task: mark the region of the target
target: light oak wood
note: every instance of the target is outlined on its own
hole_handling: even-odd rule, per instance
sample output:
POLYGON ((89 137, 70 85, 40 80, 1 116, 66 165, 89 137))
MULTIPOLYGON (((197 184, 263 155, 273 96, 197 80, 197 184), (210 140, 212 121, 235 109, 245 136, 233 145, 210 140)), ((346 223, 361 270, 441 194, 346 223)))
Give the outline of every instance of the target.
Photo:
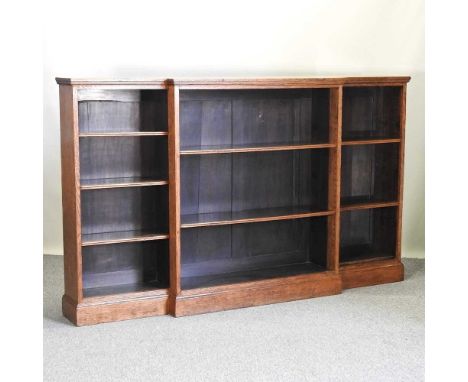
POLYGON ((386 202, 382 203, 373 203, 357 204, 345 206, 341 206, 341 211, 349 211, 363 209, 383 208, 384 207, 394 207, 399 205, 401 203, 397 202, 386 202))
POLYGON ((288 277, 277 279, 267 280, 216 287, 196 289, 189 291, 184 291, 181 295, 177 297, 174 314, 176 317, 217 311, 238 308, 282 302, 302 299, 337 294, 341 293, 341 278, 336 272, 324 272, 317 274, 288 277))
POLYGON ((340 188, 341 180, 341 157, 342 99, 343 89, 341 86, 330 90, 330 108, 329 115, 330 121, 329 126, 330 142, 334 142, 334 148, 331 152, 329 165, 328 208, 334 211, 334 215, 329 217, 328 222, 327 255, 327 269, 337 272, 339 268, 340 221, 340 201, 341 193, 340 188))
POLYGON ((179 155, 194 155, 217 154, 239 153, 254 152, 284 151, 297 150, 315 149, 328 148, 332 148, 337 146, 331 143, 332 144, 314 144, 292 145, 282 145, 274 146, 256 147, 234 148, 210 149, 188 150, 181 150, 179 155))
POLYGON ((179 141, 180 137, 179 130, 179 90, 177 86, 169 86, 168 93, 169 147, 169 219, 170 241, 170 286, 169 309, 172 315, 175 310, 175 301, 181 290, 180 281, 181 269, 180 262, 180 231, 181 227, 180 216, 180 145, 179 141))
POLYGON ((328 216, 333 215, 336 211, 320 211, 318 212, 312 212, 297 214, 282 215, 276 216, 261 217, 241 219, 226 220, 205 222, 195 223, 187 223, 181 224, 181 228, 205 227, 208 226, 216 226, 238 224, 242 224, 258 222, 263 222, 285 220, 299 219, 303 218, 323 216, 328 216))
POLYGON ((347 141, 343 141, 342 144, 343 146, 362 145, 384 144, 387 143, 399 143, 402 141, 398 138, 394 138, 396 139, 371 139, 367 140, 347 141))
MULTIPOLYGON (((146 80, 57 78, 60 88, 62 163, 62 181, 64 224, 64 237, 65 293, 62 300, 63 315, 77 325, 89 325, 104 322, 166 314, 180 316, 336 294, 344 289, 400 281, 404 278, 404 270, 401 261, 401 248, 403 192, 404 143, 406 105, 406 85, 410 77, 395 77, 276 78, 218 79, 156 79, 146 80), (309 209, 299 205, 293 210, 274 213, 253 213, 257 210, 240 209, 245 215, 222 216, 225 211, 220 210, 218 218, 187 219, 188 215, 181 215, 181 160, 194 160, 199 156, 208 160, 225 157, 263 155, 272 157, 282 151, 296 151, 293 155, 302 156, 308 150, 317 154, 315 162, 295 161, 294 166, 302 167, 303 171, 294 173, 293 180, 303 176, 310 176, 308 168, 320 168, 322 162, 328 164, 323 173, 329 172, 323 194, 328 197, 320 207, 309 209), (317 235, 327 235, 323 256, 324 262, 297 274, 295 262, 288 272, 272 273, 266 269, 262 279, 252 272, 241 281, 235 279, 237 273, 224 274, 225 280, 223 285, 195 280, 198 263, 187 268, 195 273, 187 278, 182 264, 181 233, 193 230, 243 229, 251 225, 276 224, 308 223, 307 218, 316 224, 307 225, 311 239, 309 246, 314 247, 318 243, 313 241, 317 235), (273 137, 280 136, 280 118, 274 120, 275 128, 266 131, 269 141, 252 145, 197 146, 188 144, 181 151, 180 112, 180 93, 200 90, 198 97, 210 101, 207 91, 216 90, 226 106, 232 113, 233 101, 221 90, 236 90, 238 95, 250 97, 250 90, 256 91, 258 101, 262 99, 262 91, 269 92, 267 96, 281 98, 289 89, 303 89, 285 95, 289 102, 297 102, 295 108, 283 109, 293 113, 293 119, 284 119, 289 129, 293 125, 290 120, 295 120, 302 134, 307 131, 308 122, 323 133, 324 118, 317 118, 310 122, 311 114, 307 114, 309 109, 323 109, 324 105, 328 104, 328 142, 326 135, 309 141, 295 140, 278 140, 287 143, 275 145, 273 137), (390 198, 391 193, 380 190, 381 200, 369 193, 367 201, 344 198, 346 205, 341 199, 343 179, 341 179, 343 155, 348 150, 360 150, 361 145, 372 149, 372 145, 393 145, 399 148, 396 198, 390 198), (166 107, 164 94, 167 94, 167 115, 168 131, 156 131, 166 129, 159 123, 165 121, 166 114, 157 121, 154 131, 113 132, 110 124, 104 125, 103 132, 93 132, 79 131, 78 102, 104 101, 109 102, 153 102, 143 94, 144 90, 163 95, 164 111, 166 107), (396 235, 393 231, 389 237, 395 237, 395 256, 388 248, 381 254, 374 252, 362 259, 355 259, 353 253, 340 265, 340 244, 342 227, 347 227, 350 233, 355 225, 340 223, 343 215, 367 210, 381 225, 382 217, 396 221, 396 235), (82 235, 81 218, 82 196, 87 202, 95 200, 85 195, 103 196, 94 193, 108 193, 112 200, 100 201, 112 204, 116 217, 118 209, 126 206, 116 193, 137 198, 142 203, 131 204, 135 213, 122 215, 131 220, 125 224, 134 224, 135 231, 119 232, 115 228, 110 232, 91 231, 86 235, 82 235), (118 169, 118 155, 111 162, 106 154, 115 154, 119 137, 125 138, 134 137, 143 140, 162 140, 162 145, 154 145, 154 150, 161 153, 156 162, 165 162, 167 141, 167 153, 168 173, 148 173, 141 173, 140 160, 137 155, 131 157, 132 166, 126 166, 126 175, 120 175, 118 169), (361 100, 354 98, 348 105, 348 113, 352 107, 359 109, 347 119, 348 135, 359 139, 343 141, 343 92, 348 87, 353 87, 348 96, 367 94, 378 99, 383 89, 392 102, 397 100, 397 89, 401 89, 399 110, 395 112, 393 107, 385 109, 385 101, 373 105, 376 118, 366 116, 367 109, 363 109, 361 100), (109 280, 115 280, 121 274, 113 269, 107 269, 97 262, 95 256, 102 256, 115 266, 120 261, 129 261, 127 254, 141 256, 143 262, 151 259, 147 268, 131 268, 123 277, 131 283, 112 285, 93 283, 103 272, 109 280), (151 226, 151 216, 144 203, 154 205, 154 197, 162 201, 168 190, 168 227, 147 231, 142 230, 151 226), (151 267, 164 267, 164 255, 168 256, 169 283, 165 285, 166 280, 150 280, 153 284, 132 284, 132 276, 137 270, 151 271, 151 267), (400 135, 397 136, 395 124, 386 123, 379 136, 379 121, 385 118, 387 109, 398 114, 400 135), (102 142, 93 150, 84 150, 83 164, 87 164, 90 170, 80 183, 80 147, 88 147, 90 142, 102 142), (96 155, 100 159, 107 158, 107 164, 116 164, 109 173, 95 170, 92 166, 96 155), (86 266, 94 265, 99 267, 97 275, 86 275, 88 284, 84 290, 82 256, 87 259, 86 266), (367 123, 361 130, 355 116, 364 115, 367 123), (135 246, 146 246, 137 253, 131 253, 135 246), (151 255, 153 245, 157 253, 157 263, 151 255), (319 89, 319 98, 314 98, 313 89, 319 89), (361 92, 357 87, 376 87, 361 92), (368 130, 373 138, 365 139, 368 130), (377 135, 371 132, 377 127, 377 135), (132 190, 112 190, 127 188, 132 190), (140 206, 145 213, 138 211, 140 206), (156 187, 154 191, 147 187, 156 187), (108 252, 110 247, 115 252, 108 252)), ((213 133, 218 116, 224 121, 218 104, 216 111, 205 116, 212 125, 204 126, 213 133)), ((237 123, 243 124, 242 134, 249 133, 249 115, 237 115, 237 123)), ((138 125, 139 119, 131 119, 133 130, 152 130, 152 124, 138 125)), ((296 195, 303 197, 305 186, 294 182, 296 195)), ((355 157, 360 160, 367 158, 377 161, 369 151, 355 157)), ((274 104, 266 102, 264 111, 276 113, 274 104)), ((226 267, 222 259, 214 259, 214 267, 226 267)), ((119 129, 126 130, 125 119, 119 119, 119 129)), ((92 214, 88 203, 85 217, 90 219, 92 214)), ((243 107, 256 107, 254 103, 238 103, 243 107)), ((251 168, 257 168, 260 156, 255 158, 251 168)), ((289 232, 282 226, 274 225, 278 231, 289 232)), ((320 256, 314 254, 311 261, 320 261, 320 256)), ((365 173, 354 179, 359 181, 369 174, 365 173)), ((113 224, 102 217, 102 225, 113 224)), ((255 189, 245 188, 244 192, 255 193, 255 189)), ((218 241, 211 243, 218 246, 222 240, 213 235, 218 241)), ((196 98, 182 98, 194 102, 201 101, 196 98)), ((323 175, 317 170, 313 176, 319 178, 323 175)), ((131 263, 132 267, 141 267, 141 263, 131 263)), ((246 245, 241 249, 249 251, 252 247, 246 245)), ((287 163, 291 158, 285 156, 282 162, 287 163)), ((202 187, 216 187, 202 182, 202 187)), ((210 163, 204 165, 211 165, 214 172, 218 168, 210 163)), ((132 107, 133 112, 138 114, 138 108, 132 107)), ((396 180, 383 178, 386 183, 396 180)), ((230 127, 228 119, 223 128, 230 127)), ((278 190, 284 192, 283 182, 278 190)), ((256 123, 263 118, 259 114, 256 123)), ((84 233, 90 227, 85 224, 84 233)), ((269 188, 277 186, 270 182, 269 188)), ((379 166, 383 163, 379 156, 379 166)), ((158 214, 162 211, 158 204, 158 214)), ((159 216, 161 222, 166 218, 159 216)), ((245 259, 239 258, 239 264, 245 259)), ((257 180, 251 177, 250 182, 257 180)))
POLYGON ((60 86, 60 105, 61 147, 62 191, 63 227, 64 263, 65 295, 76 303, 80 303, 82 299, 81 246, 81 215, 80 211, 79 160, 78 133, 77 99, 76 90, 71 86, 60 86))
POLYGON ((154 131, 150 132, 114 132, 84 133, 80 133, 79 136, 80 138, 101 137, 134 137, 157 136, 167 136, 169 132, 159 131, 154 131))
POLYGON ((401 140, 400 145, 399 168, 398 191, 398 199, 399 203, 398 210, 397 227, 396 234, 397 238, 396 245, 396 259, 401 260, 402 232, 403 208, 403 195, 404 173, 405 144, 406 111, 406 98, 407 86, 406 84, 401 87, 400 104, 400 136, 401 140))

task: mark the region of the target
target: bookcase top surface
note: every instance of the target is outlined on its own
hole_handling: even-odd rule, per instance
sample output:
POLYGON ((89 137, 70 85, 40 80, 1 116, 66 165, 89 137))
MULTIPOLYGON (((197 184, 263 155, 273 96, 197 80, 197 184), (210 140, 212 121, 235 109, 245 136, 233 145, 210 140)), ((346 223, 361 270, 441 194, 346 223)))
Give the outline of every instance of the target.
POLYGON ((407 76, 384 76, 362 77, 354 77, 345 76, 341 77, 298 77, 242 78, 189 78, 167 79, 115 79, 67 78, 57 77, 56 82, 61 85, 76 85, 81 86, 106 85, 159 86, 163 87, 171 85, 176 85, 184 87, 196 87, 200 86, 219 87, 234 87, 238 86, 253 87, 271 87, 275 86, 290 87, 327 86, 354 85, 393 85, 391 84, 400 85, 409 82, 411 77, 407 76))

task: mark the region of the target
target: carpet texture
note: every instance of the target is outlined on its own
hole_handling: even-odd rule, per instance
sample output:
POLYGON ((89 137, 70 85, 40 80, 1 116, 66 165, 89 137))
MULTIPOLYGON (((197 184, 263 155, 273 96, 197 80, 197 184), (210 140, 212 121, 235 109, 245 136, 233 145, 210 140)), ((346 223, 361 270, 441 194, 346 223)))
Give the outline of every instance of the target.
POLYGON ((361 381, 365 382, 402 381, 424 381, 424 260, 405 259, 406 281, 399 283, 347 290, 340 295, 174 319, 169 316, 147 318, 78 328, 69 323, 61 314, 61 297, 63 289, 63 264, 60 256, 44 256, 44 378, 45 382, 112 381, 188 381, 192 382, 227 381, 361 381))

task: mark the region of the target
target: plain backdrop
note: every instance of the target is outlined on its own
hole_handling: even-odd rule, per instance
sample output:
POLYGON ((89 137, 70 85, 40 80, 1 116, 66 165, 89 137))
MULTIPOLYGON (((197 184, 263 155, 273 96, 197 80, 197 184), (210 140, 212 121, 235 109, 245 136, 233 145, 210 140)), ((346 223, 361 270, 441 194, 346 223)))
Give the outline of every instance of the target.
POLYGON ((69 1, 61 3, 45 14, 43 50, 44 133, 43 138, 43 248, 45 254, 63 254, 60 166, 59 103, 58 88, 53 77, 108 77, 128 78, 215 77, 319 76, 348 75, 364 76, 383 75, 410 75, 412 79, 408 86, 403 231, 403 257, 424 257, 424 93, 424 0, 319 0, 277 2, 247 1, 145 2, 141 1, 123 2, 100 2, 84 0, 71 9, 69 1))

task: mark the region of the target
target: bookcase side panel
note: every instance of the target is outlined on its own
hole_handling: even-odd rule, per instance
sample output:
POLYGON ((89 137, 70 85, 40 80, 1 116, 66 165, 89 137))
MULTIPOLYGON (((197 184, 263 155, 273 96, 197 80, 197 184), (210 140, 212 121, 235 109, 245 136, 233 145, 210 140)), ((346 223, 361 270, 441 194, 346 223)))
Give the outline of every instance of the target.
POLYGON ((396 240, 396 253, 395 255, 396 259, 401 260, 402 229, 403 196, 404 170, 405 144, 406 111, 406 104, 407 86, 406 84, 401 87, 400 100, 400 138, 399 163, 398 196, 398 203, 399 201, 397 217, 396 240))
POLYGON ((168 127, 169 131, 168 142, 169 147, 168 151, 169 155, 169 223, 170 245, 170 286, 169 309, 171 313, 175 313, 175 300, 181 290, 180 281, 180 153, 179 110, 179 90, 177 86, 169 85, 168 90, 168 127))
POLYGON ((65 295, 75 303, 80 303, 82 299, 81 254, 81 234, 80 211, 79 163, 78 120, 76 90, 74 87, 67 85, 61 85, 59 90, 60 94, 61 155, 62 193, 63 223, 64 265, 65 295))

